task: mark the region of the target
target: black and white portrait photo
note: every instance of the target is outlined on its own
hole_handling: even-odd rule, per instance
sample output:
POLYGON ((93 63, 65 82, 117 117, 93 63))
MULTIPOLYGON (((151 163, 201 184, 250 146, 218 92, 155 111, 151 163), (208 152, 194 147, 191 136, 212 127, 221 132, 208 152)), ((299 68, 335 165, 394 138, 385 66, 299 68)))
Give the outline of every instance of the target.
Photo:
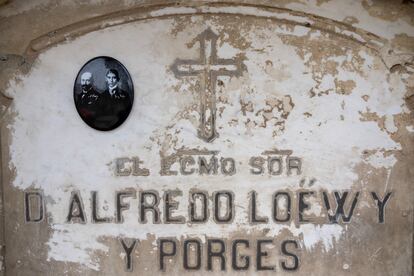
POLYGON ((132 80, 126 68, 118 61, 110 57, 97 57, 87 62, 80 70, 75 81, 74 90, 74 95, 75 105, 78 112, 83 121, 91 127, 98 130, 106 131, 114 129, 121 125, 127 118, 132 108, 134 94, 132 80))

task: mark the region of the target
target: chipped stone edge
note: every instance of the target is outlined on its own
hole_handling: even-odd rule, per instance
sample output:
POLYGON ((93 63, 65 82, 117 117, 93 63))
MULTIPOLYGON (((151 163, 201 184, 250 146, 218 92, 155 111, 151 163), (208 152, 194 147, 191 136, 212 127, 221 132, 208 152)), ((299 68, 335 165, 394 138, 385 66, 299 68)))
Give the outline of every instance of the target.
POLYGON ((345 38, 372 49, 380 55, 380 49, 386 45, 387 40, 374 34, 352 26, 345 23, 319 16, 296 11, 289 9, 259 4, 251 4, 228 2, 223 1, 217 2, 204 1, 202 2, 177 3, 159 4, 145 4, 132 9, 128 9, 80 21, 62 28, 54 30, 31 41, 26 49, 25 55, 34 58, 43 51, 57 44, 74 39, 80 36, 97 30, 142 20, 166 18, 179 16, 202 15, 234 15, 264 18, 290 24, 302 26, 327 32, 337 36, 345 38))
MULTIPOLYGON (((3 189, 4 181, 3 183, 4 177, 4 173, 3 169, 0 169, 0 180, 2 182, 0 186, 0 276, 5 275, 5 249, 6 251, 5 244, 5 227, 4 204, 4 194, 3 189)), ((8 107, 10 106, 12 99, 6 97, 0 90, 0 107, 4 111, 0 113, 0 125, 2 122, 2 118, 8 107)), ((2 146, 0 152, 0 167, 3 168, 3 161, 2 146)), ((0 145, 2 145, 3 140, 0 136, 0 145)))

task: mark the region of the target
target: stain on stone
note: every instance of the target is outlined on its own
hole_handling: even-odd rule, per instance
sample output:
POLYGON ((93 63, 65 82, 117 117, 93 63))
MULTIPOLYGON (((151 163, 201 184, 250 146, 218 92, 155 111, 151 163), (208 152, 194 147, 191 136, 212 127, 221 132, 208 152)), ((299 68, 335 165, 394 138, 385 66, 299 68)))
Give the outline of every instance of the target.
MULTIPOLYGON (((333 40, 329 33, 325 33, 311 31, 305 36, 300 37, 292 35, 279 35, 284 43, 294 46, 299 56, 301 56, 305 63, 310 69, 313 79, 317 84, 309 90, 309 97, 328 95, 335 90, 331 88, 326 88, 326 84, 323 85, 324 79, 328 76, 337 77, 339 68, 350 72, 354 72, 364 76, 366 75, 363 68, 365 60, 359 53, 362 48, 351 41, 340 38, 333 40), (340 63, 333 58, 336 57, 340 58, 344 61, 340 63), (317 33, 319 35, 317 39, 311 37, 317 33)), ((342 94, 349 95, 356 86, 354 80, 341 80, 334 78, 334 83, 337 93, 342 94)))
MULTIPOLYGON (((254 113, 254 117, 248 118, 245 122, 246 129, 248 132, 252 129, 256 127, 266 128, 270 126, 273 130, 273 136, 279 135, 284 130, 285 126, 285 122, 287 119, 294 106, 292 99, 289 95, 286 95, 281 98, 268 98, 265 102, 266 106, 264 108, 260 109, 254 113)), ((253 112, 253 106, 248 103, 247 104, 241 101, 241 109, 245 117, 248 112, 253 112)))
POLYGON ((378 114, 374 112, 371 112, 368 108, 366 112, 361 112, 360 110, 359 114, 361 115, 360 120, 360 121, 367 122, 375 122, 377 123, 379 128, 384 131, 385 129, 385 116, 378 116, 378 114))
POLYGON ((240 98, 240 103, 241 109, 243 116, 246 116, 246 113, 249 112, 254 112, 253 103, 250 101, 247 102, 247 103, 241 99, 240 98))
POLYGON ((268 60, 266 61, 265 70, 266 74, 267 74, 276 80, 281 82, 281 81, 289 79, 291 76, 288 70, 286 70, 288 66, 287 64, 280 64, 279 66, 275 67, 272 61, 268 60))
POLYGON ((355 81, 351 80, 344 81, 335 79, 334 81, 335 83, 336 89, 336 93, 340 94, 347 95, 351 94, 356 85, 355 81))
MULTIPOLYGON (((412 25, 414 25, 414 17, 412 16, 414 13, 414 5, 403 5, 395 3, 394 1, 380 0, 375 1, 363 0, 362 3, 363 8, 372 16, 388 21, 396 21, 402 19, 408 22, 412 25)), ((404 1, 400 1, 401 4, 404 1)))
POLYGON ((356 17, 352 16, 346 16, 343 20, 344 23, 351 25, 359 23, 359 21, 356 17))
POLYGON ((411 36, 404 33, 402 33, 394 36, 394 37, 391 41, 391 47, 398 53, 403 53, 407 54, 407 52, 411 54, 412 57, 414 54, 414 36, 411 36))
POLYGON ((369 100, 370 96, 368 95, 363 95, 361 98, 366 102, 369 100))

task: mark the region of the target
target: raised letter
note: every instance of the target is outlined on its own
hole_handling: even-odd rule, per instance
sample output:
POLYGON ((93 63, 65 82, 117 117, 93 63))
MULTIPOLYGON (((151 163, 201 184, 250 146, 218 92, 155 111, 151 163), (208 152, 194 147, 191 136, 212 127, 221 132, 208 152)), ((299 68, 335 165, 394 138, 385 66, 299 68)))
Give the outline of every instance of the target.
POLYGON ((143 160, 142 162, 138 157, 132 157, 133 165, 132 175, 137 176, 149 176, 150 173, 148 169, 146 168, 142 168, 141 169, 140 164, 143 164, 143 160))
POLYGON ((290 221, 291 215, 291 198, 289 193, 287 192, 278 192, 274 194, 273 199, 273 217, 274 221, 279 222, 286 222, 290 221), (286 213, 285 218, 279 218, 278 215, 278 211, 279 197, 283 197, 281 196, 285 197, 286 201, 286 213))
POLYGON ((132 161, 128 158, 124 157, 120 158, 117 158, 115 162, 116 166, 116 175, 121 176, 128 176, 131 174, 131 170, 130 168, 125 166, 126 165, 124 164, 132 161))
POLYGON ((136 195, 131 191, 124 191, 122 192, 116 192, 116 222, 118 223, 122 223, 123 221, 122 211, 125 210, 129 209, 129 203, 127 203, 123 202, 123 198, 128 197, 133 197, 136 195))
POLYGON ((253 223, 266 223, 268 222, 268 218, 266 217, 260 217, 257 215, 257 211, 256 198, 257 194, 256 191, 252 191, 250 194, 250 216, 250 222, 253 223))
POLYGON ((185 221, 184 217, 180 216, 172 217, 172 210, 177 210, 178 208, 179 203, 173 199, 173 197, 182 195, 182 191, 178 190, 170 190, 165 192, 164 196, 165 210, 164 215, 164 219, 165 223, 184 223, 185 221))
POLYGON ((235 174, 236 172, 236 167, 235 160, 232 158, 221 158, 221 171, 224 175, 228 175, 230 176, 235 174))
POLYGON ((216 157, 214 156, 213 155, 210 159, 210 163, 208 163, 206 159, 203 157, 199 157, 199 161, 198 159, 199 165, 199 173, 200 175, 207 174, 209 175, 212 174, 216 175, 218 171, 218 161, 216 157))
POLYGON ((268 160, 268 170, 270 175, 279 175, 281 174, 283 170, 282 159, 281 157, 270 157, 269 155, 268 160), (278 162, 278 170, 276 171, 274 171, 274 163, 278 162))
POLYGON ((288 175, 291 175, 293 169, 296 169, 297 173, 297 175, 300 175, 301 173, 301 159, 296 157, 287 157, 288 175))
POLYGON ((268 255, 267 251, 262 251, 262 244, 267 244, 272 243, 272 240, 258 240, 257 243, 257 257, 256 261, 257 265, 257 269, 258 271, 267 270, 273 270, 276 268, 273 266, 264 266, 262 263, 262 257, 264 257, 268 256, 268 255))
POLYGON ((326 192, 323 192, 323 196, 325 205, 330 223, 338 223, 339 218, 342 217, 342 222, 346 223, 350 222, 351 218, 352 218, 353 212, 358 200, 359 194, 359 192, 356 192, 355 196, 352 202, 352 204, 348 213, 348 215, 345 215, 345 211, 344 208, 348 192, 344 192, 341 196, 341 192, 334 192, 335 199, 337 204, 337 207, 334 215, 331 215, 332 213, 329 201, 329 198, 326 192))
POLYGON ((231 221, 232 221, 233 217, 234 209, 233 196, 232 192, 228 191, 218 191, 220 192, 216 192, 213 194, 214 200, 214 218, 217 223, 227 223, 231 221), (223 197, 227 198, 226 202, 227 204, 227 210, 225 215, 224 216, 220 216, 220 208, 221 204, 220 203, 220 198, 223 197))
POLYGON ((196 169, 192 168, 189 170, 185 170, 187 169, 187 165, 194 165, 195 163, 195 161, 193 157, 191 156, 185 156, 180 159, 180 171, 182 175, 190 175, 194 173, 196 169))
POLYGON ((121 244, 125 252, 126 256, 126 271, 131 272, 133 271, 133 267, 132 258, 131 254, 136 244, 137 240, 134 239, 129 246, 123 239, 120 239, 121 244))
POLYGON ((253 174, 258 175, 263 173, 264 158, 260 157, 251 157, 249 161, 249 165, 253 168, 251 169, 250 170, 251 174, 253 174))
POLYGON ((69 208, 69 213, 67 217, 67 222, 69 222, 86 223, 86 219, 83 206, 83 202, 78 191, 75 191, 71 193, 70 205, 69 208))
POLYGON ((175 163, 176 159, 176 157, 174 156, 169 156, 165 157, 161 157, 161 166, 160 175, 164 176, 177 175, 177 171, 174 171, 170 170, 171 166, 175 163))
POLYGON ((213 268, 212 260, 214 256, 215 257, 220 259, 221 269, 222 271, 225 270, 226 263, 225 260, 224 251, 225 253, 225 244, 222 240, 218 239, 211 239, 213 240, 208 240, 207 249, 208 261, 207 268, 208 270, 212 270, 213 268), (219 245, 220 247, 221 248, 217 251, 213 252, 213 243, 219 245))
POLYGON ((310 192, 299 192, 299 222, 309 222, 309 220, 304 218, 303 214, 304 210, 308 209, 309 208, 309 204, 307 204, 304 200, 305 196, 312 195, 315 193, 312 191, 310 192))
POLYGON ((287 248, 288 244, 293 244, 296 249, 298 248, 298 244, 297 241, 293 240, 287 240, 283 241, 281 246, 281 250, 284 255, 289 256, 293 258, 293 265, 291 266, 287 266, 287 261, 282 261, 281 264, 282 268, 287 271, 293 271, 298 269, 299 265, 299 260, 298 256, 293 253, 287 251, 287 248))
POLYGON ((42 193, 37 191, 32 191, 34 192, 25 192, 25 214, 26 222, 40 222, 43 220, 44 216, 44 205, 42 193), (34 205, 32 199, 36 198, 38 200, 36 200, 38 208, 38 216, 34 218, 32 218, 31 206, 34 205))
POLYGON ((176 243, 174 240, 170 239, 160 239, 159 242, 159 256, 160 270, 165 271, 164 258, 165 257, 170 257, 175 256, 176 252, 176 243), (170 244, 172 248, 171 247, 171 252, 166 252, 164 247, 165 246, 163 245, 170 244))
POLYGON ((98 212, 97 194, 97 191, 93 191, 91 192, 92 198, 92 223, 100 223, 109 222, 112 220, 108 217, 100 218, 98 212))
POLYGON ((190 222, 197 223, 203 223, 207 221, 208 217, 208 200, 207 193, 203 192, 190 192, 189 204, 190 214, 189 219, 190 217, 190 222), (196 211, 196 204, 197 198, 200 198, 202 203, 201 210, 201 215, 197 216, 196 211))
POLYGON ((249 248, 249 241, 247 240, 240 239, 233 241, 232 250, 232 268, 235 270, 247 270, 249 269, 250 261, 250 257, 245 255, 240 255, 237 250, 238 246, 238 244, 242 244, 245 245, 246 248, 249 248), (244 264, 240 266, 238 264, 238 258, 243 261, 244 261, 244 264))
POLYGON ((146 212, 152 212, 153 223, 156 224, 160 223, 160 212, 158 207, 159 201, 159 196, 157 192, 155 191, 142 191, 140 194, 140 222, 143 223, 147 223, 146 212), (152 201, 151 203, 147 202, 147 197, 152 197, 152 201))
POLYGON ((380 223, 384 223, 385 219, 385 207, 392 193, 392 192, 387 193, 382 201, 375 192, 371 192, 371 194, 374 200, 375 201, 377 202, 378 212, 378 222, 380 223))
POLYGON ((183 244, 183 252, 184 250, 183 257, 183 261, 184 269, 191 270, 199 270, 201 267, 201 244, 199 240, 195 239, 188 239, 190 240, 185 240, 183 244), (190 261, 188 256, 189 246, 189 245, 194 244, 196 248, 195 265, 191 266, 189 264, 190 261))

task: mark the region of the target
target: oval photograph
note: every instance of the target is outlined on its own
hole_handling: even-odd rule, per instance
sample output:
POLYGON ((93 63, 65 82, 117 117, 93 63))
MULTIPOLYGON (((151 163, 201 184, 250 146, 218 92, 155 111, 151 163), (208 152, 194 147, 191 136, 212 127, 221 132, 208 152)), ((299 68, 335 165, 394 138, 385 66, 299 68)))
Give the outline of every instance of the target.
POLYGON ((132 108, 134 96, 133 85, 132 80, 126 68, 118 61, 112 57, 101 56, 90 60, 80 70, 76 78, 74 88, 74 99, 76 108, 83 121, 91 127, 98 130, 105 131, 113 130, 122 124, 128 116, 132 108))

